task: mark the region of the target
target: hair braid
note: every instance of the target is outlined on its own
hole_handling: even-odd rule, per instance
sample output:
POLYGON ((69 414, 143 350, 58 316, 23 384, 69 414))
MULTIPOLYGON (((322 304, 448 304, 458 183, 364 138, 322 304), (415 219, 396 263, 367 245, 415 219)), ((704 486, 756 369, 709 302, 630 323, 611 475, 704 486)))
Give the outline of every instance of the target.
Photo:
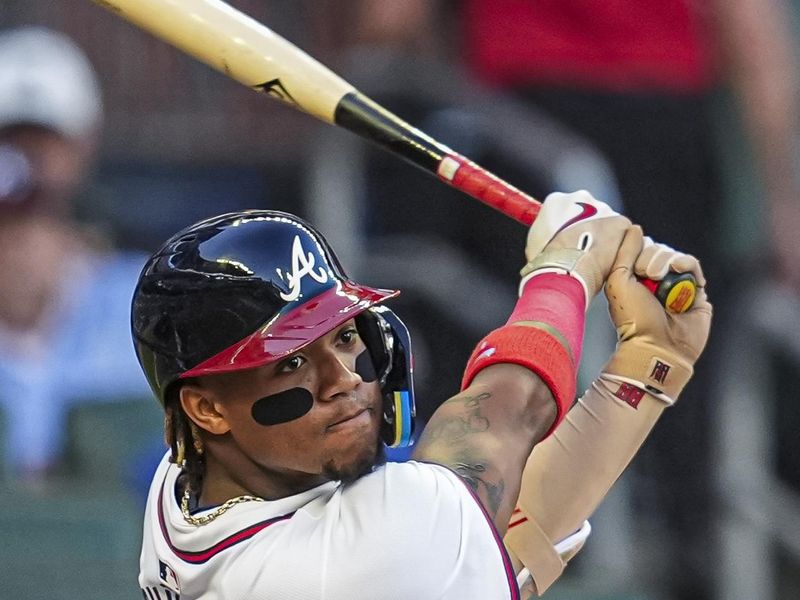
POLYGON ((201 487, 204 469, 204 450, 201 436, 198 427, 191 420, 177 401, 168 401, 165 414, 165 440, 171 451, 171 461, 183 468, 179 484, 193 494, 199 493, 201 487))

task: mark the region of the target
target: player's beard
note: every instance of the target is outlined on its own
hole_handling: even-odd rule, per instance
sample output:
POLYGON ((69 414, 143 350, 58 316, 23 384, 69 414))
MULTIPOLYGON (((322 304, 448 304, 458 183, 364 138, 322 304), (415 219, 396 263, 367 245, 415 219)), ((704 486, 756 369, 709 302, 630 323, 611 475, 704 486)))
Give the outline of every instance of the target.
POLYGON ((352 483, 364 475, 370 472, 376 467, 386 463, 386 456, 385 447, 379 435, 373 452, 358 457, 353 461, 344 465, 337 465, 333 459, 324 465, 324 473, 327 478, 331 480, 338 480, 345 484, 352 483))

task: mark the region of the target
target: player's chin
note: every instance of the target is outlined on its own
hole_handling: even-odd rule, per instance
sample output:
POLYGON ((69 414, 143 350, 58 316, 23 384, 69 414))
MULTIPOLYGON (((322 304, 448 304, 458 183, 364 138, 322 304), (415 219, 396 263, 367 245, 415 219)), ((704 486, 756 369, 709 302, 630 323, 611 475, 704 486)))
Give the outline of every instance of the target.
POLYGON ((328 479, 341 481, 345 483, 349 483, 372 471, 374 467, 385 462, 385 447, 377 432, 373 435, 363 437, 363 443, 356 448, 349 448, 329 458, 323 467, 324 473, 328 479))

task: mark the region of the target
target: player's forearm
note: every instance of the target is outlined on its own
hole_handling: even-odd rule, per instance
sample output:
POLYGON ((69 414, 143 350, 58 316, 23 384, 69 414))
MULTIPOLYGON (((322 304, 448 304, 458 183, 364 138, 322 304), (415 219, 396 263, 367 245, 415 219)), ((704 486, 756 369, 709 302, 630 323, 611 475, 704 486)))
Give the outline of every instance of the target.
POLYGON ((519 503, 524 512, 536 520, 551 540, 556 543, 576 531, 594 511, 632 459, 663 412, 667 404, 645 393, 635 407, 614 396, 613 391, 620 385, 597 381, 572 408, 552 436, 535 447, 524 470, 519 503))
POLYGON ((632 227, 626 233, 605 286, 611 317, 618 334, 618 348, 603 368, 601 376, 567 415, 550 438, 535 448, 523 474, 519 503, 520 513, 516 513, 504 539, 519 571, 523 565, 533 575, 536 593, 542 594, 561 574, 567 562, 583 546, 589 527, 576 531, 594 510, 637 451, 665 408, 676 400, 693 372, 693 367, 707 340, 713 310, 705 294, 703 274, 697 259, 656 243, 646 244, 640 227, 632 227), (665 316, 663 308, 636 279, 662 268, 692 273, 699 284, 693 305, 688 311, 665 316))
POLYGON ((533 373, 525 368, 510 364, 497 364, 482 370, 469 387, 440 406, 429 421, 413 454, 415 459, 444 465, 461 475, 474 491, 500 532, 504 533, 519 493, 522 470, 533 446, 540 441, 555 419, 556 406, 549 388, 533 373))
POLYGON ((491 332, 478 343, 466 366, 462 384, 463 392, 443 405, 430 422, 415 456, 445 464, 456 470, 472 485, 500 531, 506 531, 519 489, 521 471, 533 446, 560 423, 575 398, 575 372, 580 360, 586 307, 605 281, 618 247, 631 223, 584 190, 570 194, 555 193, 548 196, 526 242, 526 264, 521 272, 520 297, 506 324, 491 332), (482 428, 477 431, 471 429, 476 423, 482 428))
POLYGON ((532 593, 542 594, 559 578, 568 561, 583 545, 588 529, 576 533, 594 511, 635 454, 667 405, 646 393, 634 407, 614 397, 605 383, 601 382, 592 387, 573 407, 553 434, 535 447, 524 469, 518 503, 519 512, 515 513, 504 540, 517 572, 525 565, 535 578, 526 582, 532 593), (559 551, 558 543, 566 547, 559 551))

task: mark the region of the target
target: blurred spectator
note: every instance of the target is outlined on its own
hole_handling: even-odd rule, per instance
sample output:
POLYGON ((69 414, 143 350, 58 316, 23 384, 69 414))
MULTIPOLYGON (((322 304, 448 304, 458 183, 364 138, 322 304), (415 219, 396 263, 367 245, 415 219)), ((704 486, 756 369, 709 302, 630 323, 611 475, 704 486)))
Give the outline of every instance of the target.
MULTIPOLYGON (((467 64, 486 82, 513 93, 533 106, 544 110, 589 139, 609 158, 615 171, 627 214, 654 238, 697 255, 703 261, 718 314, 717 325, 724 322, 729 280, 740 289, 742 272, 725 272, 724 208, 721 179, 722 145, 715 127, 718 92, 727 86, 734 94, 758 171, 763 197, 751 199, 768 210, 768 250, 774 257, 774 276, 796 294, 800 293, 800 245, 793 239, 800 228, 800 202, 796 169, 797 101, 797 67, 790 30, 791 16, 783 0, 717 0, 706 3, 687 0, 607 1, 548 0, 468 0, 463 3, 463 45, 467 64)), ((667 578, 675 598, 708 598, 712 568, 708 543, 713 522, 709 427, 712 361, 706 360, 666 424, 657 429, 636 462, 647 486, 639 490, 641 503, 649 516, 663 516, 662 531, 675 534, 667 578)), ((751 218, 749 234, 758 229, 751 218)))
POLYGON ((100 91, 92 68, 83 53, 65 36, 47 29, 28 27, 0 33, 0 401, 7 428, 4 444, 13 470, 24 477, 37 479, 57 467, 63 451, 66 416, 73 403, 130 398, 149 395, 130 342, 129 303, 142 261, 139 255, 117 253, 75 218, 74 197, 86 184, 98 146, 102 112, 100 91))

